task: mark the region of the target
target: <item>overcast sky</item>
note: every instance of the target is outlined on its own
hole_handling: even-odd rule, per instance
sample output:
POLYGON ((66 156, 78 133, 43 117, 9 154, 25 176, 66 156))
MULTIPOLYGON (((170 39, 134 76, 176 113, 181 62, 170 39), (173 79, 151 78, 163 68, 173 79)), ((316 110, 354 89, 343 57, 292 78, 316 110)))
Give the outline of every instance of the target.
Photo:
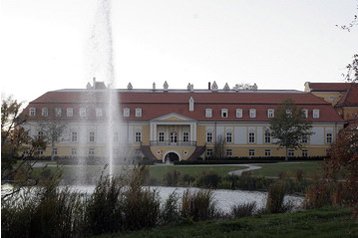
MULTIPOLYGON (((324 82, 343 81, 342 75, 345 71, 345 66, 352 61, 353 54, 358 52, 358 27, 349 32, 340 29, 334 25, 348 24, 357 12, 358 0, 186 0, 113 0, 111 9, 113 33, 114 67, 117 87, 125 88, 130 81, 135 88, 151 88, 154 81, 160 89, 166 79, 170 88, 185 88, 189 82, 194 84, 194 88, 207 88, 207 83, 215 80, 221 89, 227 81, 232 88, 237 83, 256 83, 260 89, 294 89, 303 90, 305 81, 324 82)), ((91 27, 94 21, 97 0, 1 0, 0 74, 2 95, 12 95, 19 100, 28 102, 48 91, 66 88, 84 88, 87 82, 92 80, 88 66, 88 49, 91 27)))

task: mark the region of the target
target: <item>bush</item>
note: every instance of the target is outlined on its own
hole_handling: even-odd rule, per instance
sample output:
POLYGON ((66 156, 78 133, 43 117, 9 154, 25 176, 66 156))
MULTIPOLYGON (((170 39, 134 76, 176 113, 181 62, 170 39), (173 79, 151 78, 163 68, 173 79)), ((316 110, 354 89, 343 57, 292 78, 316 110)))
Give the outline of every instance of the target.
POLYGON ((180 172, 176 170, 172 170, 174 171, 170 171, 166 173, 163 179, 164 181, 164 185, 167 186, 177 186, 179 182, 180 178, 180 172))
POLYGON ((292 210, 294 204, 290 203, 284 203, 284 199, 286 191, 285 184, 282 180, 278 180, 269 187, 268 191, 266 207, 267 212, 272 213, 277 213, 286 212, 292 210))
POLYGON ((252 216, 256 208, 256 202, 249 202, 251 203, 246 203, 238 205, 233 206, 232 209, 231 213, 234 218, 239 218, 243 217, 252 216))
POLYGON ((180 218, 179 205, 179 198, 178 194, 174 191, 174 192, 170 194, 168 198, 165 202, 165 203, 161 212, 161 223, 164 224, 178 223, 181 217, 180 218))
POLYGON ((215 204, 213 200, 213 195, 212 191, 208 190, 200 190, 196 192, 192 192, 188 189, 183 193, 181 209, 180 211, 182 217, 192 219, 195 221, 202 220, 206 220, 212 218, 216 215, 216 209, 215 204))
POLYGON ((319 208, 332 205, 332 196, 334 189, 334 184, 332 183, 328 183, 325 181, 317 181, 317 182, 309 186, 306 192, 304 204, 305 208, 311 208, 309 209, 315 208, 319 208))
POLYGON ((211 171, 211 172, 206 173, 205 171, 198 179, 197 184, 199 187, 212 188, 217 188, 221 180, 221 177, 217 174, 216 173, 211 171))

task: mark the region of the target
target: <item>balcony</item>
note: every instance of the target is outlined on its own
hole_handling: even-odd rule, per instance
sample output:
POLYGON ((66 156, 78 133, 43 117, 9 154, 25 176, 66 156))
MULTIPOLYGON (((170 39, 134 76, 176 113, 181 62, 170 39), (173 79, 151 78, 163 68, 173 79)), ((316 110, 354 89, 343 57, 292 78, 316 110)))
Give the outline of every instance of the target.
POLYGON ((170 140, 160 141, 156 140, 154 141, 150 141, 150 146, 196 146, 196 141, 168 141, 170 140))

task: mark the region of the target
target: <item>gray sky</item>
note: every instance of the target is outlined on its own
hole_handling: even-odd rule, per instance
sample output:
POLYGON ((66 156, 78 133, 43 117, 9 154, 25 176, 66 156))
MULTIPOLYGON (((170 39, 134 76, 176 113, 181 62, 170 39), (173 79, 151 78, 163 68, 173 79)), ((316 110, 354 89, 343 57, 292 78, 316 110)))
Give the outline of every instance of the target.
MULTIPOLYGON (((335 26, 349 23, 357 12, 358 1, 353 0, 161 0, 112 0, 112 15, 114 62, 115 75, 117 87, 124 88, 130 81, 137 88, 150 88, 154 81, 160 89, 166 79, 170 88, 185 88, 188 83, 193 83, 195 88, 206 88, 209 81, 216 81, 221 89, 227 81, 232 88, 237 83, 257 83, 259 89, 294 89, 303 90, 304 81, 324 82, 342 81, 346 65, 351 62, 353 54, 358 52, 358 26, 350 32, 341 30, 335 26)), ((88 67, 88 48, 91 28, 96 10, 96 0, 1 0, 0 74, 2 95, 12 95, 16 98, 28 102, 48 91, 65 88, 84 88, 92 76, 88 67)))

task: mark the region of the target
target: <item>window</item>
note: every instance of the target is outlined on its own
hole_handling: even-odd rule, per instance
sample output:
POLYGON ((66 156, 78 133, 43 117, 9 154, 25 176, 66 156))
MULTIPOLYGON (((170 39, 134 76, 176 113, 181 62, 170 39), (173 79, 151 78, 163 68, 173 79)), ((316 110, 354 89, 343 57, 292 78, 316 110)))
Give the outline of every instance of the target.
POLYGON ((43 139, 44 138, 44 134, 43 131, 39 131, 38 134, 38 139, 43 139))
POLYGON ((82 107, 81 107, 79 111, 80 115, 80 117, 86 117, 87 115, 86 108, 82 107))
POLYGON ((73 142, 77 142, 78 138, 78 136, 77 132, 72 132, 71 135, 71 141, 73 142))
POLYGON ((316 119, 320 117, 320 113, 319 109, 314 109, 313 112, 313 118, 317 118, 316 119))
POLYGON ((236 118, 242 118, 243 117, 243 113, 242 109, 236 109, 236 118))
POLYGON ((205 117, 207 118, 211 118, 212 116, 212 109, 208 108, 206 109, 205 110, 205 117))
POLYGON ((250 108, 249 113, 250 118, 256 118, 256 109, 251 109, 250 108))
POLYGON ((128 108, 124 108, 123 111, 123 116, 125 117, 129 117, 130 115, 130 109, 128 108))
POLYGON ((141 136, 141 132, 136 132, 135 135, 135 142, 141 142, 142 141, 141 136))
POLYGON ((57 155, 57 151, 58 153, 57 148, 53 148, 52 151, 53 155, 57 155))
POLYGON ((31 116, 35 116, 36 114, 36 108, 32 107, 29 109, 29 115, 31 116))
POLYGON ((271 143, 271 134, 269 129, 267 129, 265 130, 264 139, 264 143, 267 144, 271 143))
POLYGON ((327 144, 331 144, 332 142, 332 132, 331 134, 330 132, 326 134, 326 142, 327 144))
POLYGON ((304 149, 302 151, 302 157, 308 157, 308 150, 304 149))
POLYGON ((140 108, 136 108, 135 111, 135 117, 142 117, 142 109, 140 108))
POLYGON ((47 117, 48 115, 48 109, 49 108, 45 107, 43 108, 42 109, 42 116, 47 117))
POLYGON ((158 137, 159 141, 160 142, 164 142, 164 132, 159 132, 159 137, 158 135, 159 139, 158 137))
POLYGON ((307 135, 303 135, 301 139, 301 141, 303 144, 307 144, 308 142, 308 136, 307 135))
POLYGON ((255 143, 255 133, 253 132, 249 132, 249 136, 248 140, 249 138, 249 143, 255 143))
POLYGON ((213 136, 212 132, 207 132, 206 137, 206 142, 208 143, 212 143, 213 141, 213 136))
POLYGON ((268 109, 267 113, 267 117, 270 118, 274 118, 274 109, 268 109))
POLYGON ((170 142, 172 143, 176 143, 177 141, 177 133, 175 132, 171 132, 170 135, 170 142))
POLYGON ((265 152, 265 156, 267 157, 271 156, 271 150, 270 149, 266 149, 265 152))
POLYGON ((95 154, 95 149, 93 148, 89 148, 89 154, 88 152, 89 156, 94 156, 95 154))
POLYGON ((304 118, 308 118, 308 109, 304 109, 302 110, 304 118))
POLYGON ((294 150, 293 149, 289 149, 288 152, 288 157, 293 157, 294 155, 294 150))
POLYGON ((89 134, 89 140, 90 142, 94 142, 95 140, 95 132, 91 131, 89 134))
POLYGON ((73 108, 67 108, 67 113, 66 111, 67 117, 73 117, 73 108))
POLYGON ((189 140, 189 132, 184 132, 183 135, 183 142, 188 142, 189 140))
POLYGON ((206 157, 209 158, 213 157, 213 150, 211 149, 207 149, 206 152, 206 157))
POLYGON ((228 116, 228 109, 221 109, 221 117, 223 118, 227 118, 228 116))
POLYGON ((255 156, 255 149, 249 149, 249 157, 251 157, 255 156))
POLYGON ((37 149, 37 155, 41 156, 42 154, 43 156, 44 151, 41 149, 37 149))
POLYGON ((55 116, 57 117, 61 117, 62 113, 62 109, 60 108, 55 108, 55 116))
POLYGON ((232 157, 232 149, 226 149, 226 157, 232 157))
POLYGON ((228 143, 232 143, 232 133, 231 132, 227 132, 226 135, 226 142, 228 143))
POLYGON ((71 154, 72 156, 76 156, 77 154, 77 149, 76 148, 72 148, 71 150, 71 154))
POLYGON ((96 108, 96 117, 98 118, 103 116, 103 113, 102 108, 96 108))

